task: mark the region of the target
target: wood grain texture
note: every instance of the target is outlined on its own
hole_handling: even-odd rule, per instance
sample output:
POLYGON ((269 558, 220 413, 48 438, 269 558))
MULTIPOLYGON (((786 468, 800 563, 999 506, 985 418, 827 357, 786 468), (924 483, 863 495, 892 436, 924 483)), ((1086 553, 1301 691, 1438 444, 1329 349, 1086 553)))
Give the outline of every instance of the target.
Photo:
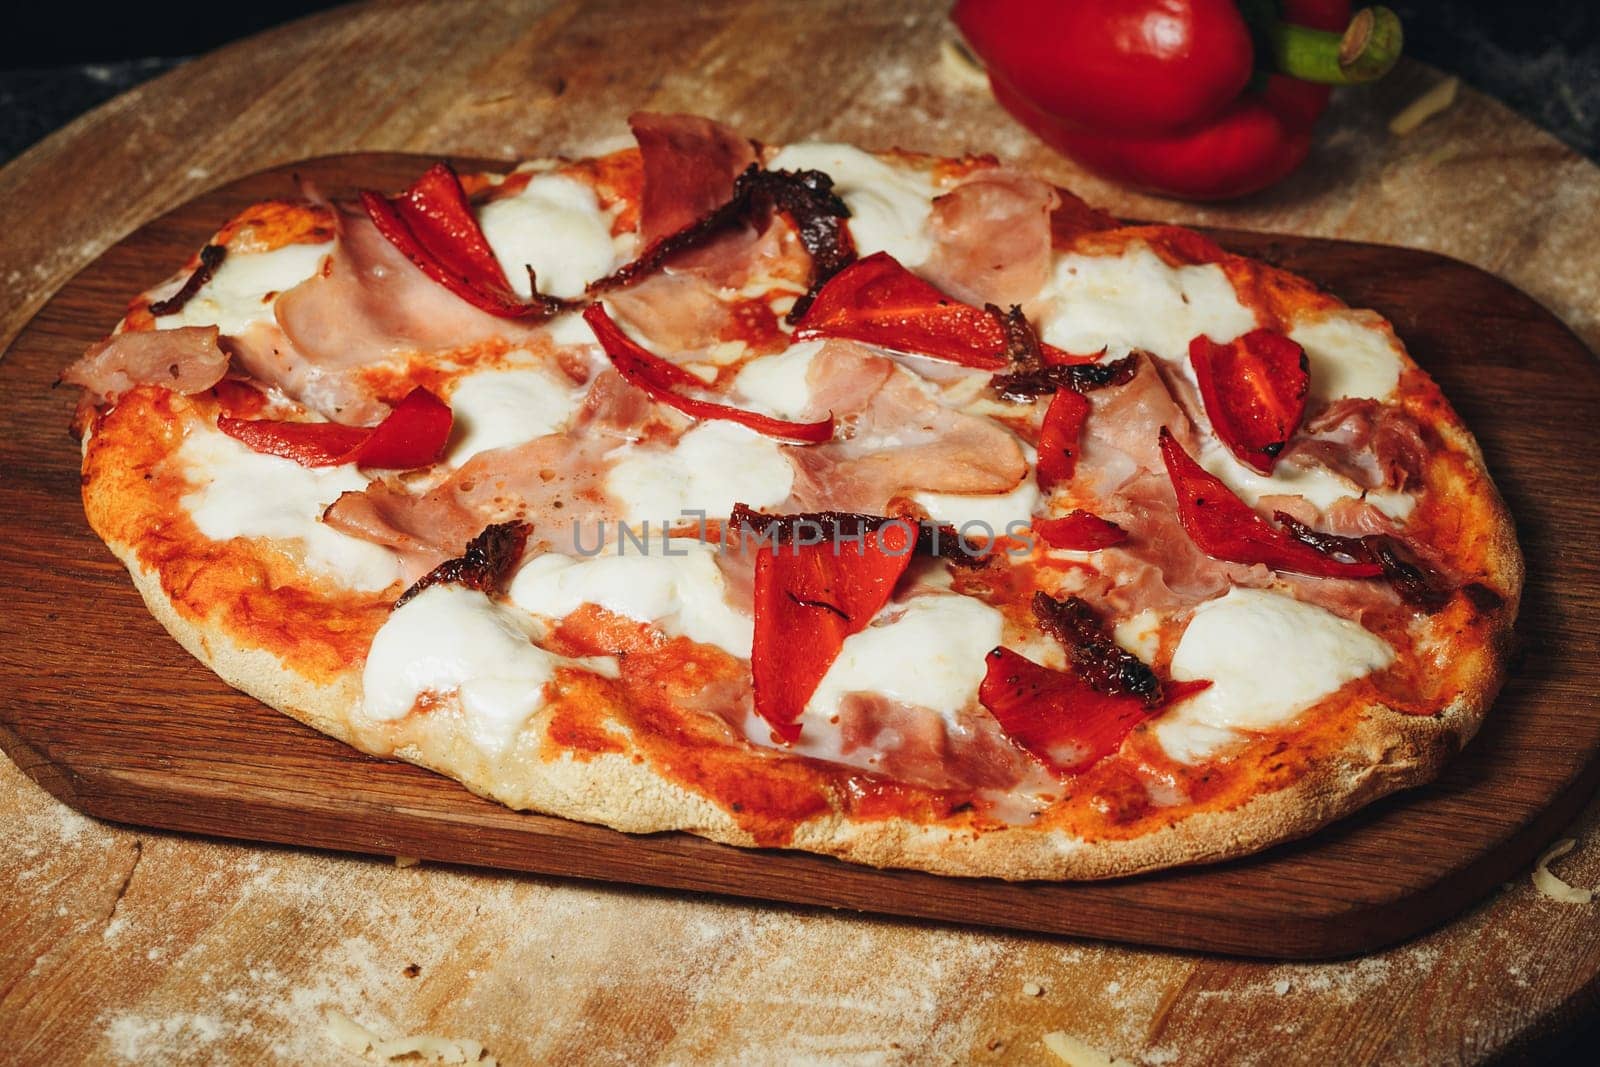
MULTIPOLYGON (((81 515, 78 451, 61 432, 73 397, 48 389, 61 368, 117 321, 129 295, 164 280, 228 218, 259 200, 295 194, 295 174, 332 196, 405 185, 431 161, 422 155, 364 154, 305 161, 240 180, 178 208, 115 245, 58 292, 15 340, 0 367, 0 423, 14 428, 0 461, 15 476, 0 489, 0 528, 12 547, 0 555, 0 601, 12 605, 0 627, 0 674, 27 680, 0 709, 0 741, 38 782, 82 812, 137 825, 465 863, 1176 947, 1289 958, 1340 955, 1370 950, 1439 924, 1525 864, 1593 789, 1600 772, 1600 572, 1558 565, 1557 552, 1600 522, 1600 501, 1572 497, 1573 472, 1551 467, 1552 436, 1529 428, 1600 421, 1600 368, 1572 333, 1530 299, 1482 271, 1438 255, 1376 245, 1213 230, 1222 243, 1307 276, 1356 306, 1371 307, 1395 320, 1415 359, 1437 379, 1477 432, 1487 459, 1524 529, 1530 578, 1521 639, 1527 649, 1482 735, 1437 783, 1387 802, 1298 845, 1245 861, 1099 884, 1018 884, 874 870, 802 854, 740 850, 677 833, 635 837, 559 819, 515 814, 416 768, 363 758, 238 694, 160 635, 125 576, 98 566, 73 573, 69 604, 94 603, 98 610, 81 615, 29 597, 43 561, 108 559, 81 515), (152 646, 149 662, 130 670, 125 648, 152 646)), ((1579 479, 1600 482, 1600 456, 1577 457, 1579 479)), ((462 170, 509 169, 505 162, 456 160, 462 170)))
MULTIPOLYGON (((425 1030, 481 1038, 506 1062, 749 1062, 802 1057, 838 1062, 1049 1062, 1038 1035, 1059 1028, 1128 1058, 1154 1063, 1467 1063, 1533 1046, 1595 1004, 1600 941, 1595 910, 1539 898, 1524 878, 1440 931, 1378 954, 1336 964, 1261 963, 430 866, 398 871, 382 862, 118 828, 79 817, 0 762, 0 930, 0 1045, 23 1061, 340 1062, 321 1030, 321 1010, 339 1008, 388 1036, 425 1030)), ((1402 243, 1448 253, 1495 272, 1532 294, 1594 346, 1600 341, 1600 254, 1589 223, 1600 210, 1600 171, 1475 92, 1408 139, 1387 138, 1383 122, 1439 76, 1412 65, 1374 91, 1344 95, 1327 118, 1311 165, 1279 189, 1241 205, 1202 209, 1126 194, 1079 174, 1029 139, 986 98, 939 76, 942 2, 511 3, 468 0, 346 8, 216 52, 89 115, 0 171, 0 277, 6 285, 0 340, 9 340, 67 278, 134 227, 219 182, 297 157, 368 149, 508 157, 587 147, 622 132, 625 112, 640 105, 714 113, 773 141, 818 136, 947 152, 986 149, 1041 171, 1123 215, 1402 243)), ((26 596, 60 612, 83 572, 121 578, 108 557, 46 560, 26 596)), ((1567 832, 1585 843, 1557 868, 1578 885, 1600 881, 1600 851, 1589 846, 1600 812, 1592 806, 1567 832)), ((1595 452, 1593 425, 1575 426, 1530 495, 1558 481, 1569 456, 1595 452)), ((131 674, 157 664, 170 644, 154 624, 119 654, 131 674)), ((88 674, 65 667, 57 677, 5 685, 87 691, 88 674)), ((1585 541, 1560 547, 1561 566, 1594 566, 1585 541)), ((1514 337, 1498 375, 1516 381, 1514 337)))

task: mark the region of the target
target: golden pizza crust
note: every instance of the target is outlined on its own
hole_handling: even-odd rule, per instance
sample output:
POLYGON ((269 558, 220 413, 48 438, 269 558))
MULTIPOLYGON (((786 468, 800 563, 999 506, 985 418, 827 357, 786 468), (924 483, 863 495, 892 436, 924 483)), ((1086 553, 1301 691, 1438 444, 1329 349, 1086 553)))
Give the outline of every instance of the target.
MULTIPOLYGON (((1474 736, 1502 682, 1509 621, 1494 644, 1463 652, 1473 658, 1467 689, 1436 717, 1401 714, 1378 703, 1368 707, 1343 749, 1321 759, 1294 784, 1228 810, 1195 812, 1159 830, 1128 839, 1085 841, 1063 831, 1015 827, 972 831, 900 818, 857 820, 834 813, 798 824, 786 846, 871 866, 908 868, 944 875, 1026 880, 1085 880, 1111 878, 1174 866, 1226 860, 1306 835, 1389 793, 1428 782, 1474 736)), ((130 546, 113 544, 152 613, 187 650, 231 685, 309 726, 377 756, 392 755, 447 775, 479 794, 514 808, 594 823, 631 833, 685 831, 733 846, 757 846, 757 838, 718 804, 662 775, 636 750, 546 761, 538 755, 546 740, 547 712, 535 715, 507 755, 492 760, 467 742, 452 713, 431 714, 421 740, 387 752, 382 734, 354 717, 362 696, 358 669, 325 684, 301 676, 270 651, 242 646, 223 627, 191 620, 167 597, 158 574, 142 567, 130 546)), ((1497 498, 1493 565, 1504 589, 1521 591, 1522 562, 1508 514, 1497 498)), ((1515 617, 1515 592, 1501 618, 1515 617)))

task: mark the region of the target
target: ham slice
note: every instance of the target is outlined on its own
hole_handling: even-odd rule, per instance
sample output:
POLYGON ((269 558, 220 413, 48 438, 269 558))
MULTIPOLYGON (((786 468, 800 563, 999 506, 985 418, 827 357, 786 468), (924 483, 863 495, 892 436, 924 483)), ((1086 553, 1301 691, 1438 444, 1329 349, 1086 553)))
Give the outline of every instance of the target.
POLYGON ((607 294, 605 302, 618 321, 643 335, 653 350, 684 352, 701 351, 718 342, 735 327, 732 306, 720 299, 716 286, 695 274, 657 273, 636 284, 607 294))
POLYGON ((90 346, 81 357, 62 372, 59 382, 81 387, 95 403, 111 403, 138 385, 157 385, 187 396, 210 388, 222 379, 228 367, 228 356, 220 349, 218 328, 194 326, 168 330, 129 331, 90 346))
POLYGON ((1079 479, 1094 483, 1087 487, 1095 496, 1109 493, 1140 471, 1161 472, 1165 470, 1158 445, 1159 430, 1166 425, 1182 442, 1193 442, 1193 426, 1168 388, 1166 380, 1148 355, 1138 354, 1139 366, 1132 379, 1125 384, 1088 393, 1092 410, 1085 422, 1082 456, 1089 457, 1080 467, 1079 479))
POLYGON ((1052 246, 1051 217, 1061 200, 1054 187, 1035 178, 1005 169, 984 169, 933 202, 929 225, 934 241, 933 251, 921 270, 936 285, 964 301, 981 307, 988 302, 1004 307, 1021 304, 1036 296, 1048 278, 1052 246))
POLYGON ((839 717, 842 756, 861 761, 873 756, 872 769, 893 779, 939 790, 1012 789, 1022 785, 1042 785, 1030 759, 1006 738, 998 723, 988 714, 975 710, 960 712, 952 729, 938 713, 873 694, 851 693, 840 702, 839 717))
POLYGON ((274 306, 279 331, 242 339, 249 372, 337 422, 371 421, 373 397, 360 383, 360 369, 401 359, 411 353, 453 349, 501 339, 514 343, 531 337, 536 328, 486 314, 433 281, 380 233, 367 216, 337 208, 335 248, 319 273, 280 295, 274 306))
POLYGON ((643 248, 690 225, 731 199, 736 177, 757 160, 753 142, 723 124, 695 115, 636 112, 628 120, 640 150, 643 169, 643 184, 640 217, 640 243, 643 248))
POLYGON ((891 501, 917 491, 972 494, 1002 494, 1016 488, 1028 474, 1028 463, 1015 437, 996 422, 943 407, 911 372, 853 342, 829 341, 813 358, 808 374, 814 408, 833 411, 843 438, 827 444, 786 450, 796 469, 791 511, 839 510, 871 514, 892 514, 891 501))
POLYGON ((461 555, 468 541, 490 523, 524 521, 533 524, 529 542, 565 554, 575 554, 579 541, 592 554, 600 537, 598 523, 615 521, 620 513, 603 488, 611 462, 606 457, 616 442, 602 439, 580 440, 565 434, 551 434, 520 445, 478 453, 443 482, 421 495, 413 495, 397 483, 379 480, 361 492, 345 493, 326 510, 324 521, 339 531, 394 549, 401 555, 408 581, 414 581, 445 560, 461 555))

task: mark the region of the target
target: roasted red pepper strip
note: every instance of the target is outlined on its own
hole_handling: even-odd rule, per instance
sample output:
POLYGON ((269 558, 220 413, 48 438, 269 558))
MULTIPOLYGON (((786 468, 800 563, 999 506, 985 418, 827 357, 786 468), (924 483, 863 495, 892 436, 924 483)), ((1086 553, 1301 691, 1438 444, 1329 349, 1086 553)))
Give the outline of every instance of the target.
POLYGON ((1304 414, 1309 384, 1309 365, 1303 347, 1274 330, 1256 329, 1222 345, 1203 335, 1193 338, 1188 349, 1204 407, 1218 437, 1241 462, 1269 476, 1280 454, 1300 425, 1304 414))
POLYGON ((1082 394, 1070 389, 1060 389, 1053 396, 1044 416, 1037 447, 1036 480, 1041 491, 1048 492, 1057 485, 1071 479, 1075 471, 1083 426, 1090 411, 1090 402, 1082 394))
POLYGON ((1385 8, 1368 8, 1352 19, 1347 0, 1239 0, 959 0, 951 15, 985 65, 997 100, 1045 142, 1108 176, 1160 192, 1195 199, 1217 199, 1243 195, 1268 186, 1299 166, 1310 149, 1312 126, 1326 105, 1330 86, 1380 78, 1398 58, 1402 42, 1398 19, 1385 8))
POLYGON ((753 601, 754 633, 752 652, 755 709, 781 739, 791 742, 800 735, 800 715, 849 636, 863 629, 888 600, 913 556, 914 525, 904 521, 861 533, 858 540, 839 542, 829 536, 809 545, 798 537, 760 548, 755 560, 753 601))
POLYGON ((1075 510, 1060 518, 1035 520, 1031 526, 1047 545, 1053 548, 1083 551, 1092 551, 1118 544, 1126 540, 1129 535, 1121 527, 1105 519, 1083 510, 1075 510))
POLYGON ((378 426, 366 428, 327 423, 237 419, 225 415, 218 418, 218 428, 256 451, 290 459, 309 468, 355 462, 358 466, 394 469, 410 469, 430 465, 441 458, 449 437, 453 419, 450 407, 426 388, 414 388, 378 426))
POLYGON ((1059 777, 1080 773, 1117 750, 1132 729, 1155 712, 1210 686, 1209 681, 1167 683, 1163 703, 1153 710, 1138 696, 1100 693, 1074 671, 1056 671, 1036 663, 1008 649, 996 648, 987 655, 987 672, 979 690, 980 702, 995 718, 1009 739, 1059 777))
POLYGON ((795 337, 802 339, 828 337, 849 339, 984 370, 1000 370, 1009 366, 1006 331, 991 313, 953 299, 911 272, 888 254, 880 251, 841 270, 821 289, 808 311, 796 325, 795 337))
POLYGON ((821 443, 832 439, 835 423, 833 417, 809 423, 792 422, 710 401, 687 396, 675 391, 677 387, 703 387, 704 383, 687 370, 649 352, 626 335, 609 316, 601 304, 596 303, 585 309, 583 316, 618 372, 626 381, 649 394, 653 398, 697 419, 719 419, 731 421, 768 436, 807 443, 821 443))
POLYGON ((1371 562, 1343 562, 1269 524, 1240 499, 1222 481, 1202 468, 1178 443, 1165 426, 1160 430, 1160 449, 1176 495, 1180 522, 1193 542, 1208 555, 1218 559, 1247 564, 1261 563, 1273 569, 1323 577, 1366 578, 1381 575, 1383 568, 1371 562))
MULTIPOLYGON (((459 178, 450 166, 440 161, 423 174, 401 195, 391 198, 370 190, 361 191, 361 202, 378 230, 418 268, 457 296, 494 316, 516 319, 546 319, 569 306, 566 301, 536 294, 526 301, 513 289, 471 210, 459 178)), ((536 290, 536 281, 530 268, 530 282, 536 290)))

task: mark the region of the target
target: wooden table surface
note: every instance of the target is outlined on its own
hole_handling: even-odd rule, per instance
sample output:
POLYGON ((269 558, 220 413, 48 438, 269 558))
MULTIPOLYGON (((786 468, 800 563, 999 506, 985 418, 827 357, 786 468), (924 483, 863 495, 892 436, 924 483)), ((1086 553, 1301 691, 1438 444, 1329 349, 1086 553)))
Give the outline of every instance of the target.
MULTIPOLYGON (((1546 900, 1523 877, 1437 933, 1371 957, 1323 965, 1259 963, 481 872, 208 841, 96 823, 55 802, 0 757, 0 1055, 24 1062, 359 1062, 325 1036, 324 1013, 338 1010, 387 1038, 422 1031, 481 1040, 503 1063, 568 1062, 1052 1062, 1039 1037, 1059 1029, 1119 1056, 1151 1064, 1475 1061, 1534 1048, 1594 1008, 1600 993, 1600 907, 1546 900)), ((74 272, 135 226, 215 184, 279 162, 336 151, 396 150, 505 158, 584 149, 622 133, 634 107, 707 112, 769 141, 824 137, 950 153, 983 149, 1036 168, 1119 214, 1402 243, 1449 253, 1497 273, 1533 294, 1600 349, 1600 170, 1494 102, 1468 89, 1452 109, 1402 140, 1386 133, 1386 120, 1440 76, 1410 64, 1378 88, 1337 101, 1311 163, 1290 182, 1244 205, 1203 209, 1127 194, 1081 174, 1047 152, 940 62, 944 3, 907 1, 443 2, 345 7, 221 50, 100 107, 0 170, 0 346, 74 272)), ((1556 869, 1578 885, 1600 883, 1599 803, 1567 832, 1581 843, 1556 869)), ((1596 428, 1582 427, 1574 447, 1596 447, 1596 428)))

